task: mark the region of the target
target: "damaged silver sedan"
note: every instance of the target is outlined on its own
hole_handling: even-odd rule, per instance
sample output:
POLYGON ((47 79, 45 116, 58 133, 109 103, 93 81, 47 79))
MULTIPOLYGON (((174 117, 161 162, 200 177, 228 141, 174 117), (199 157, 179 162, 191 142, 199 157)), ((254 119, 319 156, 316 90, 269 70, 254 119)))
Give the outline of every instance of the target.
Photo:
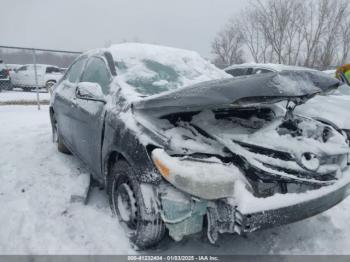
POLYGON ((337 80, 315 72, 280 72, 232 79, 195 53, 183 50, 142 44, 121 44, 112 47, 87 53, 80 57, 75 64, 85 68, 75 80, 77 86, 73 88, 71 73, 79 71, 73 65, 54 91, 50 112, 54 134, 56 134, 59 150, 74 153, 90 166, 96 179, 107 188, 112 211, 118 216, 133 244, 141 248, 148 248, 160 242, 167 231, 176 242, 187 236, 205 231, 211 243, 215 243, 223 232, 242 234, 269 227, 294 222, 325 211, 340 202, 349 194, 350 172, 348 165, 349 145, 346 137, 332 126, 294 113, 294 109, 319 93, 340 86, 337 80), (91 60, 96 59, 105 65, 107 81, 83 80, 91 60), (69 100, 75 101, 75 112, 67 111, 69 100), (280 108, 280 101, 287 101, 287 108, 280 108))
POLYGON ((206 219, 208 239, 215 244, 220 233, 237 233, 242 234, 271 226, 285 224, 306 218, 326 210, 341 201, 348 194, 349 173, 345 174, 348 163, 349 146, 346 137, 331 126, 293 113, 295 107, 317 94, 321 90, 315 85, 314 78, 321 88, 330 88, 337 84, 330 80, 306 72, 292 73, 287 72, 282 75, 273 73, 265 76, 226 80, 203 83, 154 98, 149 98, 134 105, 134 112, 151 116, 147 118, 153 129, 162 134, 165 144, 163 148, 153 150, 152 157, 163 178, 170 183, 161 197, 163 217, 171 236, 177 240, 188 234, 195 233, 202 230, 203 219, 206 219), (274 103, 284 100, 288 101, 286 113, 274 103), (167 195, 166 191, 176 191, 178 196, 174 198, 172 193, 170 199, 167 195), (193 102, 198 97, 201 101, 193 102))

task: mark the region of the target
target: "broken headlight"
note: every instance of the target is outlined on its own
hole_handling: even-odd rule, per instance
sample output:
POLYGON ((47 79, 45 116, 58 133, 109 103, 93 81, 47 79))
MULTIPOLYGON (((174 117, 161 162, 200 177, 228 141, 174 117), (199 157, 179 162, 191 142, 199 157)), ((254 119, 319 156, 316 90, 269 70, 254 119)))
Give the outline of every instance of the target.
POLYGON ((217 199, 231 197, 234 192, 234 184, 237 179, 244 177, 238 168, 231 164, 225 164, 215 157, 209 157, 206 159, 195 160, 191 158, 178 156, 170 156, 162 149, 156 149, 152 151, 152 158, 155 165, 163 177, 167 181, 180 190, 203 199, 217 199))

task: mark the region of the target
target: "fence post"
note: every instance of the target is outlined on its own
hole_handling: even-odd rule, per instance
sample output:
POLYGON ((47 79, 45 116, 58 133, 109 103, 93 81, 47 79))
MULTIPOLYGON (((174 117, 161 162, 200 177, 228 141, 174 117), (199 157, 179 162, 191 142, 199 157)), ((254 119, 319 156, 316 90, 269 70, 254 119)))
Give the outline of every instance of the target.
POLYGON ((33 55, 34 72, 35 76, 36 92, 36 96, 37 100, 38 110, 40 110, 40 104, 39 93, 39 89, 38 80, 37 71, 36 56, 35 49, 32 49, 33 55))

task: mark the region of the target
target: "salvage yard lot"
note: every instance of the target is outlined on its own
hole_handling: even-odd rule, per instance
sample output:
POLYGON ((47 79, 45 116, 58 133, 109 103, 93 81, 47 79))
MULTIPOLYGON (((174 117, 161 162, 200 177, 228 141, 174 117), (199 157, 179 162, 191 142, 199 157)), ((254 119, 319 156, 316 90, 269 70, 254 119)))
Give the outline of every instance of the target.
MULTIPOLYGON (((88 172, 84 167, 75 157, 58 153, 52 141, 47 105, 39 112, 35 106, 0 106, 0 146, 1 150, 0 161, 0 223, 1 227, 0 244, 0 254, 132 254, 137 252, 130 245, 123 231, 109 209, 108 203, 104 190, 93 189, 87 205, 80 203, 71 203, 70 198, 80 185, 80 176, 85 176, 88 172)), ((200 236, 177 243, 166 239, 159 248, 148 251, 154 253, 182 254, 186 253, 237 254, 350 254, 350 198, 328 211, 310 219, 289 225, 250 234, 246 238, 227 235, 221 237, 217 246, 213 246, 202 240, 200 236)))

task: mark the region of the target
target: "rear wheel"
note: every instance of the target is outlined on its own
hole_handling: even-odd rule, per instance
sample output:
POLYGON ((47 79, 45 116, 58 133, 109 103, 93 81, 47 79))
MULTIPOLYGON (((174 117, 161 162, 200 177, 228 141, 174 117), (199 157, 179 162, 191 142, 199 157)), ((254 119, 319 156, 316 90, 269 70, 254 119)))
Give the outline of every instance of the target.
POLYGON ((14 87, 13 86, 11 82, 10 83, 9 81, 7 90, 12 91, 14 87))
POLYGON ((58 124, 55 118, 55 116, 52 117, 53 125, 53 142, 57 143, 57 148, 59 152, 66 154, 71 154, 71 153, 67 147, 65 146, 62 138, 59 132, 58 124))
POLYGON ((165 232, 165 227, 158 210, 154 207, 145 207, 144 200, 139 183, 136 179, 132 168, 124 161, 118 161, 113 168, 112 172, 107 182, 107 189, 109 196, 109 200, 112 211, 116 214, 121 224, 125 230, 131 242, 139 248, 144 249, 154 246, 160 242, 164 236, 165 232))

